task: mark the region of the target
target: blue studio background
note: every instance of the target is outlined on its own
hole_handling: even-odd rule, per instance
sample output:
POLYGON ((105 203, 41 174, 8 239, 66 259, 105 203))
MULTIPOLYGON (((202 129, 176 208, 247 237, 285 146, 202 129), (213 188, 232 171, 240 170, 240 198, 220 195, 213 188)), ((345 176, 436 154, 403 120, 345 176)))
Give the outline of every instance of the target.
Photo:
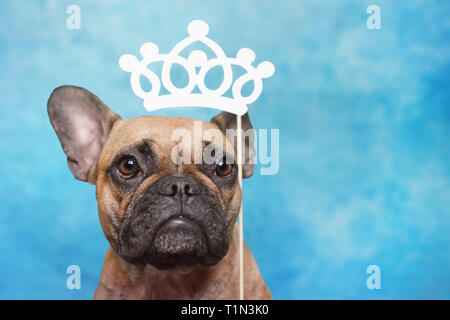
MULTIPOLYGON (((278 68, 273 78, 265 80, 263 95, 249 110, 255 128, 280 128, 280 171, 274 176, 256 175, 245 182, 246 239, 275 299, 349 299, 450 298, 450 89, 450 2, 436 0, 306 1, 267 0, 237 1, 10 1, 0 2, 0 283, 0 299, 91 299, 98 281, 103 257, 108 245, 98 221, 94 186, 74 180, 66 165, 66 159, 46 114, 46 103, 52 89, 65 83, 87 87, 124 118, 147 114, 130 88, 129 75, 118 67, 118 58, 125 53, 137 54, 141 44, 148 41, 158 44, 162 52, 167 52, 185 36, 188 22, 203 18, 210 26, 209 36, 220 44, 230 57, 242 47, 254 48, 257 62, 268 59, 278 68), (72 264, 80 265, 82 274, 82 290, 67 290, 66 285, 66 267, 72 264), (81 7, 81 30, 68 30, 66 8, 72 3, 81 7), (371 3, 381 7, 381 30, 368 30, 366 9, 371 3), (373 263, 381 268, 381 290, 368 290, 366 268, 373 263)), ((217 112, 207 109, 174 109, 152 113, 160 115, 180 115, 208 119, 217 112)))

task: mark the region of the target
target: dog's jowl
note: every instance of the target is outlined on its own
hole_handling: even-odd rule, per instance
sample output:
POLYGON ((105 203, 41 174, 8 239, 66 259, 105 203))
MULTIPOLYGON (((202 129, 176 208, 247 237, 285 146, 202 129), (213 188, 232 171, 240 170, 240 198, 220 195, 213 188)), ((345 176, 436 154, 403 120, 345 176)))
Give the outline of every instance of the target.
MULTIPOLYGON (((126 120, 122 119, 93 94, 82 88, 71 86, 63 86, 54 90, 48 102, 49 117, 67 157, 68 166, 75 178, 95 185, 98 205, 98 213, 103 231, 111 246, 106 253, 99 284, 95 294, 96 299, 238 299, 239 292, 238 234, 236 220, 241 202, 241 191, 237 176, 235 139, 228 141, 225 133, 227 129, 235 129, 236 117, 223 111, 209 122, 202 122, 203 130, 215 130, 221 133, 208 135, 208 139, 193 133, 196 119, 147 116, 126 120), (191 141, 192 146, 199 145, 210 150, 215 161, 174 161, 172 157, 180 142, 171 140, 174 130, 187 130, 193 138, 202 141, 191 141)), ((271 295, 262 278, 249 249, 245 245, 244 254, 245 299, 270 299, 271 295)), ((251 139, 246 139, 243 169, 244 179, 254 174, 251 158, 255 153, 251 139)), ((247 113, 242 119, 243 130, 252 128, 247 113)), ((192 160, 197 156, 193 146, 189 154, 192 160)))

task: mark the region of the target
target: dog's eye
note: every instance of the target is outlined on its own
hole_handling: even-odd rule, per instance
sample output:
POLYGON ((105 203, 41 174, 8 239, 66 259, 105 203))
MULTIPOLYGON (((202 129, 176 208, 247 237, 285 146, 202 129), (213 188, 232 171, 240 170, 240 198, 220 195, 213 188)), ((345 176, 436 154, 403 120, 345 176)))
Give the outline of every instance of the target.
POLYGON ((126 157, 119 162, 119 171, 121 175, 125 178, 129 178, 133 177, 139 173, 140 169, 135 159, 131 157, 126 157))
POLYGON ((224 162, 219 162, 216 167, 215 173, 219 176, 222 177, 228 176, 231 172, 232 170, 232 166, 231 164, 227 164, 224 162))

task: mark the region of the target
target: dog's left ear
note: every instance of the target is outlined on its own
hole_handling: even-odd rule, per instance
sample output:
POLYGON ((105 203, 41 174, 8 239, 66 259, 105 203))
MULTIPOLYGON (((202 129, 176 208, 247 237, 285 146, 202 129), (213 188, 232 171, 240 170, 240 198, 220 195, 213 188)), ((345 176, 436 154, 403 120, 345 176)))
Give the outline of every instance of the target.
MULTIPOLYGON (((248 113, 247 113, 241 117, 241 124, 243 132, 242 134, 243 144, 243 148, 242 152, 243 156, 243 162, 244 162, 242 166, 243 178, 247 178, 253 175, 254 167, 254 163, 253 159, 256 153, 254 145, 254 132, 248 113)), ((229 140, 233 139, 233 141, 229 141, 233 144, 234 150, 237 150, 237 115, 223 111, 211 119, 211 122, 217 125, 222 132, 226 135, 229 140), (227 135, 227 130, 232 130, 233 132, 232 136, 227 135)))
POLYGON ((79 180, 95 183, 93 175, 95 171, 99 155, 105 143, 114 124, 120 117, 106 106, 99 98, 87 90, 73 86, 62 86, 53 91, 48 101, 48 112, 51 123, 60 141, 67 158, 68 165, 75 178, 79 180))

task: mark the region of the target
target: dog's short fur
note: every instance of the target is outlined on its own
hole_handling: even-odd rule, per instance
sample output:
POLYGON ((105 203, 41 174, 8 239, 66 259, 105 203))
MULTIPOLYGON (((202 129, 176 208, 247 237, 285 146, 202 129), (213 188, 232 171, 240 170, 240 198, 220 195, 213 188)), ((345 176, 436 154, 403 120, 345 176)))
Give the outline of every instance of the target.
MULTIPOLYGON (((98 299, 237 299, 239 295, 238 237, 236 220, 241 202, 241 191, 237 177, 237 166, 233 163, 222 163, 218 166, 219 159, 213 163, 174 163, 172 156, 178 142, 172 139, 173 130, 184 128, 194 137, 194 119, 147 116, 128 120, 123 120, 106 106, 98 97, 84 89, 72 86, 63 86, 54 90, 48 102, 48 115, 67 156, 68 165, 75 178, 95 184, 99 218, 105 235, 111 245, 106 254, 99 284, 94 297, 98 299)), ((223 111, 209 122, 202 122, 202 130, 213 129, 222 133, 211 137, 211 141, 197 141, 203 149, 208 145, 220 146, 235 160, 235 138, 228 141, 225 135, 225 129, 235 129, 236 117, 223 111)), ((262 278, 249 249, 245 245, 244 258, 245 299, 271 299, 271 295, 262 278)), ((246 141, 243 169, 244 178, 253 175, 253 165, 248 162, 254 153, 252 137, 246 141)), ((252 128, 249 118, 246 114, 242 119, 243 129, 252 128)))

